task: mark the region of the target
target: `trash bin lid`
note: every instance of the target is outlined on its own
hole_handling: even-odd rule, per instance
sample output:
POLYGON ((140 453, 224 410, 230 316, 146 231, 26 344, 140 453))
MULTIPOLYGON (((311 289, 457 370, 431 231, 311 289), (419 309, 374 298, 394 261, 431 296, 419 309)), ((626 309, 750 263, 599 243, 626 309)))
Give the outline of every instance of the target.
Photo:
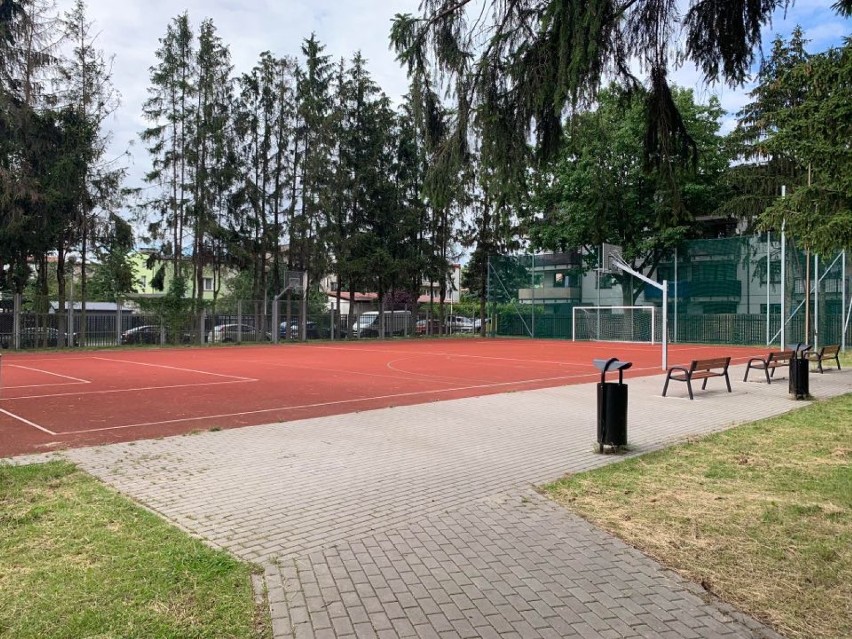
POLYGON ((616 358, 604 359, 594 358, 593 363, 600 372, 619 371, 626 370, 632 366, 632 362, 621 361, 616 358))
POLYGON ((812 345, 802 342, 796 343, 788 343, 788 350, 791 350, 797 353, 801 353, 810 350, 812 347, 812 345))

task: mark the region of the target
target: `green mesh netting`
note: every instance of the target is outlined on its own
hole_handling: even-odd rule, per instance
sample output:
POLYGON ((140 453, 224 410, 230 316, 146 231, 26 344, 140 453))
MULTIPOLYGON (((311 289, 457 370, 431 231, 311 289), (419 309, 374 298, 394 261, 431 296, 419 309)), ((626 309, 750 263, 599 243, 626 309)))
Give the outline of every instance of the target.
MULTIPOLYGON (((648 276, 658 282, 668 280, 668 335, 671 342, 756 345, 767 344, 782 345, 782 310, 784 343, 838 344, 852 339, 852 323, 848 322, 852 271, 849 255, 813 256, 788 237, 782 262, 781 238, 777 233, 754 236, 689 241, 663 258, 648 276)), ((662 329, 662 291, 619 271, 603 272, 595 268, 597 258, 574 251, 554 254, 492 257, 489 261, 488 300, 495 334, 548 338, 605 339, 640 341, 659 340, 662 329), (616 307, 651 307, 656 307, 652 332, 650 312, 616 307)))

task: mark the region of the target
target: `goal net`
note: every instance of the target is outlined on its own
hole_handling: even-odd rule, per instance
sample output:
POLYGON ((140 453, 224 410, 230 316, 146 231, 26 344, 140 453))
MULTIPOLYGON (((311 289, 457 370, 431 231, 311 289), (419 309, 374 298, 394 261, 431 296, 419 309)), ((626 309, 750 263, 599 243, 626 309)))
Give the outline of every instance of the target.
POLYGON ((656 325, 656 306, 612 306, 600 307, 594 306, 584 307, 579 306, 572 309, 572 340, 635 342, 655 344, 658 340, 656 325))

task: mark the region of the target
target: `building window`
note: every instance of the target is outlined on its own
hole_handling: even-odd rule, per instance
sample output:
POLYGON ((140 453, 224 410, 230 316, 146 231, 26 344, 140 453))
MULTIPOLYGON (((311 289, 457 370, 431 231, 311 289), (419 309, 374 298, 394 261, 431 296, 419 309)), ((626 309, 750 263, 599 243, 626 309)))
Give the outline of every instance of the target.
POLYGON ((214 290, 214 278, 210 277, 203 277, 203 290, 207 292, 214 290))
POLYGON ((737 267, 736 263, 715 261, 709 261, 705 262, 700 262, 693 265, 693 279, 697 281, 707 282, 718 281, 729 281, 736 280, 737 267))
MULTIPOLYGON (((770 262, 770 284, 780 284, 781 280, 781 264, 779 260, 775 262, 770 262)), ((767 283, 766 260, 764 259, 762 264, 759 265, 760 271, 759 269, 760 284, 764 285, 767 283)))
MULTIPOLYGON (((781 311, 781 303, 774 303, 769 305, 770 315, 780 315, 781 311)), ((764 304, 760 304, 760 312, 763 316, 766 314, 767 306, 764 302, 764 304)))

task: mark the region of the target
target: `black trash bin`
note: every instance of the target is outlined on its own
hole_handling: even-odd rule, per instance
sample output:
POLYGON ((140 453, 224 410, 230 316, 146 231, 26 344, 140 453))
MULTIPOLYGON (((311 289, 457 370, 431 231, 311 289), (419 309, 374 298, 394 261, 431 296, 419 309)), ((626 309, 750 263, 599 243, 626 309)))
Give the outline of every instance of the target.
POLYGON ((608 360, 598 359, 593 360, 594 365, 601 371, 601 381, 597 386, 597 441, 601 454, 606 446, 616 447, 627 445, 627 421, 628 387, 623 381, 623 371, 631 367, 633 363, 620 361, 615 357, 608 360), (618 371, 618 382, 606 382, 606 373, 618 371))
POLYGON ((791 344, 789 349, 793 351, 793 356, 790 361, 789 376, 789 394, 796 400, 809 398, 809 369, 810 363, 806 355, 812 346, 804 343, 791 344))

